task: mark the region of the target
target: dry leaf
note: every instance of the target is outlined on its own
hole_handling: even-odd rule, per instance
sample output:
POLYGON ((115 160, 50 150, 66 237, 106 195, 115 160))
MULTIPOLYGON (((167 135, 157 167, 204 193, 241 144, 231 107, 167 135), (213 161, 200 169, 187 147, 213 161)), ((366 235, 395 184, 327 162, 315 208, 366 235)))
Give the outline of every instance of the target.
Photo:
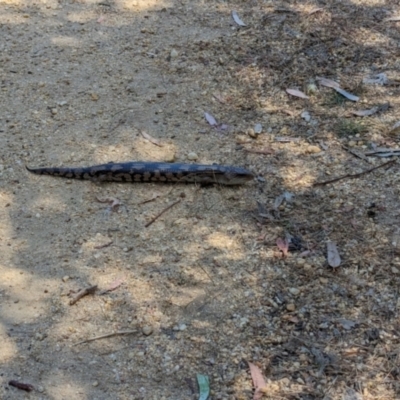
POLYGON ((304 93, 296 89, 286 89, 286 92, 291 95, 297 97, 305 99, 309 99, 309 96, 308 96, 304 93))
POLYGON ((299 321, 300 321, 298 317, 294 316, 287 314, 289 315, 284 315, 282 318, 287 321, 295 324, 299 323, 299 321))
POLYGON ((213 95, 213 97, 219 101, 220 103, 225 104, 226 104, 226 100, 224 96, 220 93, 219 92, 215 92, 213 95))
POLYGON ((275 139, 273 140, 280 142, 298 142, 302 139, 299 138, 291 137, 275 137, 275 139))
POLYGON ((154 138, 146 132, 144 131, 140 131, 141 135, 147 140, 153 144, 160 147, 163 147, 163 143, 162 145, 158 140, 154 138))
POLYGON ((379 107, 373 107, 373 108, 369 110, 365 110, 353 111, 352 114, 359 116, 369 116, 375 114, 379 109, 379 107))
POLYGON ((331 242, 327 242, 327 254, 328 264, 333 268, 339 267, 341 263, 341 259, 337 249, 337 247, 335 243, 330 241, 331 242))
POLYGON ((246 26, 246 25, 239 17, 236 11, 232 11, 232 17, 236 24, 240 26, 246 26))
POLYGON ((394 21, 395 22, 400 21, 400 16, 396 16, 392 17, 389 17, 384 20, 386 22, 394 21))
POLYGON ((266 386, 266 383, 262 373, 259 367, 254 364, 250 362, 248 362, 253 383, 255 390, 253 397, 253 400, 258 400, 262 398, 263 396, 264 390, 266 386))
POLYGON ((357 325, 357 323, 353 321, 345 319, 340 319, 339 322, 345 330, 349 330, 353 328, 357 325))
POLYGON ((389 132, 392 133, 397 133, 400 129, 399 130, 400 126, 400 121, 399 121, 395 123, 391 128, 389 132))
POLYGON ((267 155, 274 154, 274 152, 273 150, 268 148, 263 148, 265 149, 258 149, 260 150, 254 149, 243 149, 246 151, 250 153, 259 154, 267 155))
POLYGON ((325 78, 321 77, 317 77, 316 80, 323 86, 329 87, 332 88, 340 88, 340 84, 330 79, 325 78))
POLYGON ((363 79, 363 83, 370 84, 378 84, 383 85, 387 83, 388 81, 387 75, 384 73, 375 74, 373 78, 365 78, 363 79))
POLYGON ((312 10, 307 14, 310 15, 311 15, 315 13, 323 11, 323 8, 316 8, 312 10))
POLYGON ((103 294, 112 291, 116 289, 122 285, 126 279, 120 278, 114 281, 104 290, 100 293, 103 294))
POLYGON ((352 94, 344 90, 339 87, 334 87, 334 91, 335 90, 343 96, 352 101, 359 101, 360 98, 359 97, 352 94))
POLYGON ((211 126, 216 126, 217 124, 217 122, 215 118, 210 114, 206 112, 204 114, 207 121, 211 126))
POLYGON ((282 252, 284 257, 286 257, 288 253, 289 247, 289 243, 287 239, 278 238, 276 242, 277 246, 282 252))
POLYGON ((342 397, 342 400, 363 400, 363 395, 357 392, 352 388, 347 388, 346 391, 342 397))

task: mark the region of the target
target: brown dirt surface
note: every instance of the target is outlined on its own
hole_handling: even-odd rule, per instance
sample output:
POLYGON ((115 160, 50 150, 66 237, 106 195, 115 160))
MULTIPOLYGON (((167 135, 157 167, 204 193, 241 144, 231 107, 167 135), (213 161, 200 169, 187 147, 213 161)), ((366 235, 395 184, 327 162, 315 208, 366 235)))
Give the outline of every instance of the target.
POLYGON ((400 258, 399 165, 395 159, 364 155, 379 148, 398 149, 400 111, 399 10, 397 1, 150 0, 5 0, 0 2, 1 61, 0 132, 0 399, 155 400, 199 399, 196 374, 209 376, 212 400, 245 400, 254 398, 248 361, 261 368, 265 383, 263 399, 389 400, 400 399, 400 258), (212 163, 243 166, 255 172, 256 180, 238 187, 156 184, 102 184, 28 174, 24 166, 83 166, 131 160, 212 163), (360 101, 350 101, 316 78, 331 78, 360 101), (287 88, 305 92, 306 99, 287 94, 287 88), (216 118, 218 126, 213 127, 205 120, 205 111, 216 118), (375 114, 361 117, 351 113, 375 108, 375 114), (12 381, 28 384, 32 392, 8 384, 12 381), (247 26, 239 26, 232 18, 233 9, 247 26), (147 227, 151 220, 175 201, 174 205, 147 227), (157 140, 161 147, 142 135, 142 130, 157 140), (381 83, 370 82, 380 73, 381 83))

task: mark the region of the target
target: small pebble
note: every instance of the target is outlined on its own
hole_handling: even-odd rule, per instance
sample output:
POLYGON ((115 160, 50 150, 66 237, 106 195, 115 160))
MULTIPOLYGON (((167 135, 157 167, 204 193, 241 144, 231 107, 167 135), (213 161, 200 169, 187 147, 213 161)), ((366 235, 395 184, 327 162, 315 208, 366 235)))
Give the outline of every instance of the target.
POLYGON ((305 111, 301 113, 301 117, 307 122, 309 122, 311 119, 311 117, 308 111, 305 111))
POLYGON ((244 135, 237 135, 235 138, 236 144, 242 144, 250 142, 250 140, 244 135))
POLYGON ((315 145, 310 145, 312 146, 308 146, 306 150, 306 153, 311 154, 320 153, 321 151, 320 147, 315 145))
POLYGON ((94 101, 96 101, 100 98, 99 97, 96 93, 92 93, 91 95, 91 99, 94 101))
POLYGON ((295 308, 295 304, 291 303, 289 304, 287 304, 286 308, 287 310, 293 312, 291 311, 295 311, 296 307, 295 308))
POLYGON ((187 326, 186 324, 180 324, 179 326, 179 330, 182 331, 186 330, 187 326))
POLYGON ((254 129, 250 128, 249 127, 246 131, 246 132, 248 135, 249 136, 253 138, 257 138, 258 134, 256 133, 254 129))
POLYGON ((394 267, 393 266, 391 270, 393 274, 399 274, 399 272, 400 272, 398 268, 394 267))
POLYGON ((187 159, 193 161, 194 161, 198 159, 198 155, 194 152, 190 152, 189 154, 188 152, 187 159))
POLYGON ((98 381, 94 381, 92 384, 93 387, 97 387, 99 384, 99 382, 98 381))
POLYGON ((311 95, 317 93, 318 89, 315 83, 309 83, 307 86, 307 94, 311 95))
POLYGON ((152 326, 147 325, 142 328, 142 333, 146 336, 148 336, 152 334, 153 332, 153 330, 152 326))
POLYGON ((262 130, 262 125, 260 123, 256 123, 258 124, 255 124, 254 128, 254 132, 257 134, 261 134, 262 130))
POLYGON ((62 280, 64 282, 66 282, 71 278, 67 275, 63 277, 62 280))
POLYGON ((43 339, 47 336, 45 334, 38 332, 36 332, 35 335, 35 339, 39 340, 40 341, 45 340, 43 339))
POLYGON ((297 288, 291 288, 290 287, 289 292, 294 295, 298 295, 300 292, 301 291, 297 288))
POLYGON ((303 266, 304 269, 307 270, 311 270, 312 269, 312 265, 311 265, 307 263, 306 262, 303 266))
POLYGON ((176 49, 172 49, 170 53, 171 60, 172 59, 178 57, 179 54, 177 50, 176 49))

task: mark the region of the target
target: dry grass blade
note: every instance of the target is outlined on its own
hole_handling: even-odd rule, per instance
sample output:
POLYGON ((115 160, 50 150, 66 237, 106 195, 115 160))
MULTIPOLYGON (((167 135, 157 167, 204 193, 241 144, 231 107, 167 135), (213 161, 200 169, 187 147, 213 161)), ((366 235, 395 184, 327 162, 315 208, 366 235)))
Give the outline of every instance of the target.
POLYGON ((163 147, 163 144, 157 139, 156 139, 150 135, 146 132, 142 130, 140 132, 143 137, 150 142, 155 145, 159 147, 163 147))

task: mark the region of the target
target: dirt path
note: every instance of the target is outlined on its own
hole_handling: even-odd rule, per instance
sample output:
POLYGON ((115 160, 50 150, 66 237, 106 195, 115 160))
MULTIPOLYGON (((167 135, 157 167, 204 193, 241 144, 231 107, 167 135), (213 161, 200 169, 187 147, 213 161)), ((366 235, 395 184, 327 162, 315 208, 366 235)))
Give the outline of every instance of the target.
POLYGON ((253 399, 253 388, 247 361, 257 364, 266 378, 265 399, 399 399, 400 395, 399 315, 400 241, 398 202, 399 169, 397 163, 356 177, 317 187, 314 183, 370 169, 388 160, 355 157, 374 147, 398 148, 398 132, 389 130, 399 119, 398 24, 385 20, 398 10, 389 2, 345 2, 223 1, 89 0, 29 1, 7 0, 0 3, 1 64, 0 169, 0 398, 58 400, 149 399, 164 400, 199 399, 196 373, 210 377, 211 399, 253 399), (258 179, 240 187, 198 187, 194 185, 99 184, 30 175, 23 166, 79 166, 133 160, 215 163, 242 166, 254 171, 258 179), (361 98, 356 104, 316 82, 319 75, 336 80, 349 92, 361 98), (341 257, 340 266, 332 270, 327 263, 326 243, 335 242, 341 257), (362 80, 383 72, 390 80, 383 85, 369 84, 362 80), (97 285, 97 290, 71 305, 70 300, 82 289, 97 285), (378 113, 361 119, 350 112, 378 107, 378 113), (8 384, 10 380, 31 384, 35 389, 29 393, 8 384), (293 238, 286 258, 275 243, 293 238), (286 94, 288 88, 300 90, 311 98, 302 99, 286 94), (151 219, 178 199, 178 203, 146 228, 151 219), (247 26, 241 28, 230 16, 234 9, 247 26), (161 147, 142 137, 143 130, 158 141, 161 147), (216 118, 216 127, 206 121, 205 112, 216 118))

